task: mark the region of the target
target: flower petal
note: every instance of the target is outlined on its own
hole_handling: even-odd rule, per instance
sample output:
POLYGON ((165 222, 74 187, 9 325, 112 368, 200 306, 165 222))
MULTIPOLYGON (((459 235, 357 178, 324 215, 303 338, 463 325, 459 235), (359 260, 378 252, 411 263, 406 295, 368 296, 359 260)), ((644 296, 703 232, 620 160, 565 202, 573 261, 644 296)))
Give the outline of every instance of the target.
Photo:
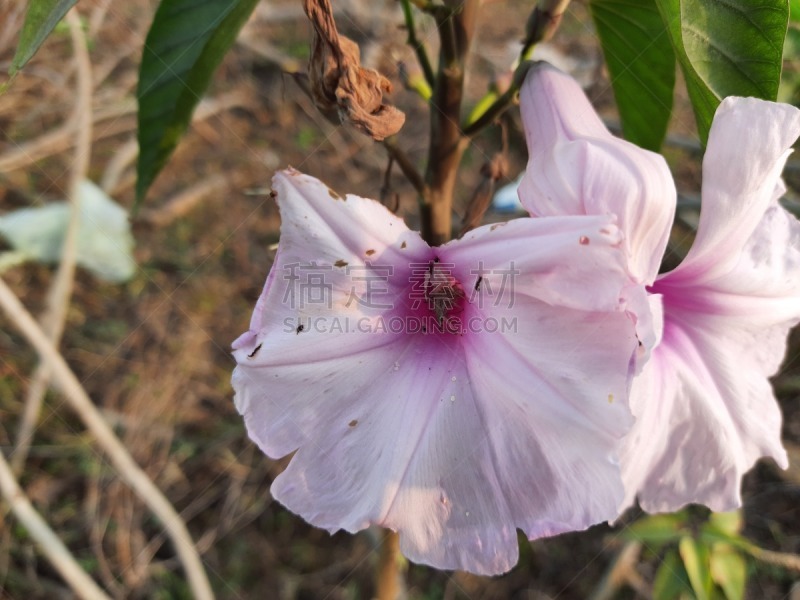
POLYGON ((521 112, 528 144, 529 158, 525 176, 520 184, 519 193, 522 204, 535 216, 616 213, 619 225, 626 237, 625 248, 631 274, 638 283, 651 284, 656 277, 667 242, 676 204, 676 192, 670 172, 662 156, 645 150, 611 135, 600 120, 579 85, 570 77, 543 62, 529 71, 520 93, 521 112))
POLYGON ((776 190, 782 189, 780 175, 791 146, 800 134, 800 110, 790 105, 769 102, 752 98, 728 97, 720 104, 714 118, 703 163, 702 206, 696 239, 686 258, 678 267, 678 271, 691 271, 696 279, 701 275, 708 281, 729 270, 739 259, 739 255, 774 199, 776 190))
POLYGON ((377 203, 349 196, 346 202, 329 199, 327 189, 314 179, 292 174, 277 177, 275 185, 283 219, 280 249, 248 331, 235 342, 236 368, 233 379, 238 409, 244 414, 249 434, 269 456, 278 457, 296 451, 286 470, 273 482, 272 496, 316 526, 354 531, 375 523, 400 531, 401 551, 413 561, 493 575, 511 569, 518 556, 516 527, 535 537, 584 528, 613 516, 624 492, 614 453, 630 423, 626 395, 636 343, 633 323, 620 305, 620 294, 628 279, 619 245, 619 233, 609 216, 522 219, 499 227, 477 229, 464 239, 432 250, 377 203), (346 303, 353 277, 341 276, 340 261, 376 269, 380 263, 394 268, 378 300, 402 301, 408 293, 410 263, 438 261, 441 268, 452 261, 452 276, 481 295, 464 299, 463 318, 519 320, 519 331, 464 330, 463 335, 351 330, 321 330, 314 319, 366 320, 371 324, 395 314, 395 309, 346 303), (330 303, 307 302, 286 266, 312 263, 327 269, 330 303), (511 302, 497 307, 488 286, 500 292, 502 273, 520 255, 511 302), (368 262, 366 249, 375 250, 375 263, 368 262))
POLYGON ((786 350, 786 338, 790 328, 800 321, 800 222, 773 203, 737 255, 738 261, 724 274, 709 282, 705 272, 681 268, 661 276, 652 289, 664 296, 665 335, 642 374, 634 380, 630 403, 637 420, 623 455, 623 469, 629 504, 637 492, 645 510, 671 511, 691 502, 700 502, 716 510, 729 510, 740 504, 739 487, 742 475, 762 456, 770 456, 781 466, 786 467, 786 454, 781 445, 780 430, 781 414, 768 380, 778 369, 786 350))
POLYGON ((316 388, 306 397, 296 391, 308 386, 306 382, 330 376, 369 358, 371 367, 379 371, 389 358, 372 354, 396 340, 399 334, 374 334, 374 322, 391 314, 401 285, 407 285, 409 262, 426 262, 432 258, 430 247, 378 202, 352 196, 342 199, 316 179, 289 170, 274 177, 274 186, 282 217, 280 248, 251 320, 250 329, 233 343, 234 353, 238 365, 234 373, 235 402, 246 421, 251 436, 269 456, 277 458, 292 452, 316 434, 316 388), (286 378, 286 389, 280 386, 279 378, 286 378))
POLYGON ((612 215, 555 217, 544 219, 517 219, 503 223, 483 226, 471 231, 461 239, 450 242, 437 250, 441 260, 454 265, 454 276, 468 289, 481 294, 470 293, 470 297, 490 295, 495 305, 513 303, 516 295, 523 294, 551 304, 585 310, 619 311, 621 291, 628 281, 623 255, 620 249, 621 235, 612 215))
POLYGON ((651 512, 672 512, 689 503, 703 503, 715 511, 727 511, 741 506, 740 485, 743 474, 762 456, 772 456, 782 467, 786 467, 786 455, 780 444, 780 411, 764 374, 748 360, 752 353, 743 351, 764 345, 765 341, 758 332, 743 333, 733 347, 718 326, 705 331, 673 321, 666 324, 664 341, 656 349, 641 375, 635 379, 631 393, 631 407, 637 420, 622 453, 623 476, 627 492, 625 506, 629 506, 637 493, 642 509, 651 512), (734 350, 741 350, 745 353, 733 357, 734 350))

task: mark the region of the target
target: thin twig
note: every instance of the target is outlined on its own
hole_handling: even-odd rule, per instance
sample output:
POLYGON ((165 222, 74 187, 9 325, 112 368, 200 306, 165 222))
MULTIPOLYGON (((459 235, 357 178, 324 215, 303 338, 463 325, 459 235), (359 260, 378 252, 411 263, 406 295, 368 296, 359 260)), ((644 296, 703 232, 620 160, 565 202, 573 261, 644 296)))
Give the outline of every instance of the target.
POLYGON ((540 0, 528 20, 526 28, 526 34, 516 67, 515 67, 510 87, 489 106, 486 111, 473 122, 464 125, 464 133, 469 137, 473 136, 483 128, 491 123, 501 114, 510 107, 519 90, 530 67, 529 59, 536 44, 551 38, 558 27, 570 0, 540 0))
POLYGON ((70 552, 35 509, 20 487, 4 455, 0 451, 0 492, 12 511, 42 552, 78 596, 87 600, 110 600, 109 596, 87 575, 70 552))
MULTIPOLYGON (((100 180, 100 186, 108 195, 113 196, 120 186, 122 181, 123 175, 128 167, 135 162, 139 151, 138 140, 134 137, 118 147, 114 156, 110 159, 100 180)), ((238 90, 235 90, 215 98, 203 99, 193 114, 191 120, 192 125, 199 123, 231 108, 247 106, 250 100, 250 96, 238 90)))
POLYGON ((636 571, 636 564, 639 558, 642 546, 640 542, 632 541, 626 544, 618 554, 599 586, 591 596, 591 600, 610 600, 615 597, 618 591, 626 585, 633 587, 639 594, 646 598, 651 597, 641 577, 636 571))
MULTIPOLYGON (((72 147, 75 138, 74 121, 69 121, 35 139, 17 146, 0 156, 0 172, 8 172, 26 167, 43 159, 67 150, 72 147)), ((129 98, 112 107, 98 108, 93 114, 94 125, 107 121, 113 122, 98 129, 93 141, 104 139, 136 128, 135 123, 129 124, 125 121, 117 123, 120 119, 136 112, 136 99, 129 98)), ((191 122, 201 120, 217 112, 238 106, 247 106, 251 98, 250 94, 244 94, 238 89, 211 100, 201 100, 191 122)))
POLYGON ((185 570, 194 597, 199 600, 213 600, 213 594, 202 563, 185 524, 164 495, 137 464, 106 422, 72 371, 27 310, 6 283, 0 277, 0 305, 12 324, 16 326, 38 353, 41 360, 47 364, 51 370, 54 381, 99 445, 107 454, 121 477, 163 524, 171 539, 185 570))
POLYGON ((765 549, 749 543, 743 547, 752 557, 761 562, 773 565, 791 571, 800 572, 800 555, 775 551, 765 549))
POLYGON ((390 137, 383 140, 383 144, 389 154, 398 165, 405 176, 417 192, 421 195, 425 193, 425 184, 422 176, 406 153, 396 145, 395 137, 390 137))
POLYGON ((160 207, 143 211, 140 216, 139 220, 158 227, 162 227, 185 215, 201 201, 211 195, 218 195, 226 188, 229 182, 228 177, 219 173, 215 173, 203 179, 197 183, 183 190, 160 207))
MULTIPOLYGON (((42 328, 48 336, 54 347, 58 347, 64 330, 66 316, 72 293, 77 255, 77 240, 80 222, 80 187, 88 172, 91 149, 92 127, 92 72, 86 40, 77 10, 73 8, 66 16, 73 44, 77 83, 75 108, 73 117, 77 139, 69 183, 68 198, 70 205, 70 215, 63 244, 60 263, 49 290, 47 300, 47 309, 41 320, 42 328)), ((20 474, 24 466, 50 378, 49 369, 41 363, 36 369, 29 387, 24 410, 11 463, 15 474, 20 474)))
POLYGON ((411 7, 410 0, 401 0, 401 4, 404 16, 407 33, 407 44, 413 48, 428 85, 432 88, 435 82, 435 77, 425 46, 416 35, 416 27, 413 12, 411 7))
POLYGON ((514 72, 511 84, 507 90, 501 95, 473 122, 464 126, 463 131, 466 136, 471 137, 493 122, 505 112, 509 108, 520 89, 527 73, 533 64, 531 61, 522 61, 514 72))
MULTIPOLYGON (((17 145, 6 153, 0 156, 0 172, 8 172, 26 167, 48 157, 67 150, 72 147, 75 140, 75 122, 69 119, 67 122, 35 139, 17 145)), ((93 116, 93 124, 105 121, 115 122, 123 116, 136 114, 136 105, 134 99, 128 99, 112 107, 96 111, 93 116)), ((122 127, 109 125, 101 130, 95 139, 97 140, 119 134, 123 130, 135 127, 135 125, 122 127)))

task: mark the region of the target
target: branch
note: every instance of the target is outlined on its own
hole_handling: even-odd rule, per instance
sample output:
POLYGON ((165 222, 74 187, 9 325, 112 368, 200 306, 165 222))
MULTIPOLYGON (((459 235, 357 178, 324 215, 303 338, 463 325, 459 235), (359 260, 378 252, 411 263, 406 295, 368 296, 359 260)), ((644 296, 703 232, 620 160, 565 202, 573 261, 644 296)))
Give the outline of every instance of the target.
POLYGON ((475 29, 481 0, 464 0, 460 2, 452 2, 434 11, 441 42, 438 72, 430 104, 431 110, 430 144, 425 179, 426 189, 421 201, 420 211, 423 238, 431 245, 441 245, 452 237, 452 203, 457 172, 467 141, 464 137, 460 125, 460 117, 463 93, 465 61, 475 29))
POLYGON ((500 96, 473 122, 465 125, 463 129, 465 136, 472 137, 485 127, 493 122, 505 112, 509 108, 520 89, 529 70, 535 63, 527 60, 520 63, 514 72, 512 82, 508 89, 500 96))
POLYGON ((82 569, 73 556, 36 510, 20 488, 4 455, 0 451, 0 492, 12 511, 45 556, 78 596, 87 600, 110 600, 109 596, 104 593, 91 577, 82 569))
POLYGON ((432 88, 435 82, 435 77, 425 46, 416 36, 416 28, 412 9, 410 4, 410 0, 401 0, 407 34, 407 44, 413 48, 423 72, 427 83, 432 88))
POLYGON ((398 165, 405 176, 418 193, 422 196, 425 192, 425 184, 421 174, 419 172, 406 153, 396 145, 394 136, 384 139, 383 144, 390 156, 398 165))
MULTIPOLYGON (((70 215, 64 240, 59 266, 49 290, 47 300, 47 309, 41 320, 43 329, 54 347, 58 347, 64 330, 66 316, 72 293, 77 256, 77 239, 81 216, 80 200, 79 196, 81 183, 87 176, 91 151, 92 127, 92 69, 85 37, 77 10, 73 8, 66 16, 72 40, 77 77, 76 101, 73 119, 75 123, 76 142, 67 196, 70 204, 70 215)), ((36 369, 29 387, 14 453, 11 458, 11 464, 16 475, 22 471, 39 417, 45 392, 49 386, 50 374, 46 365, 40 364, 36 369)))
POLYGON ((641 577, 636 570, 636 564, 639 558, 642 546, 640 542, 633 541, 627 543, 618 554, 599 586, 591 596, 591 600, 611 600, 616 597, 618 591, 626 585, 630 586, 635 589, 638 594, 645 598, 651 598, 651 595, 641 577))
POLYGON ((468 137, 472 137, 510 107, 523 82, 531 63, 529 61, 536 44, 550 39, 556 31, 569 4, 570 0, 540 0, 527 21, 525 39, 513 74, 511 86, 486 109, 474 122, 465 124, 464 132, 468 137))
POLYGON ((107 454, 121 477, 150 509, 162 523, 171 539, 187 575, 194 597, 199 600, 212 600, 214 596, 201 561, 184 522, 163 494, 135 462, 99 412, 74 374, 45 334, 6 283, 0 277, 0 305, 9 319, 36 350, 40 358, 49 368, 55 381, 67 400, 86 426, 100 446, 107 454))

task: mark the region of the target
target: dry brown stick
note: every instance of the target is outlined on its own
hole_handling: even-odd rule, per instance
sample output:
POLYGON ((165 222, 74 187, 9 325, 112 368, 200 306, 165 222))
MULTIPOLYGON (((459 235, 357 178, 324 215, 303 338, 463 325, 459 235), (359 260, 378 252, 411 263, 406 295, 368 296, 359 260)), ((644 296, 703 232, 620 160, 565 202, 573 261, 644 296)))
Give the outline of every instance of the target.
MULTIPOLYGON (((60 263, 49 290, 47 300, 47 310, 41 319, 42 327, 55 347, 59 345, 63 333, 72 291, 77 257, 77 240, 80 221, 80 187, 88 172, 91 149, 92 126, 91 105, 93 88, 91 67, 86 39, 82 29, 78 12, 73 8, 66 16, 73 44, 77 78, 76 102, 73 118, 76 137, 75 152, 71 169, 69 187, 67 196, 71 207, 69 220, 63 244, 60 263)), ((29 387, 14 452, 11 458, 11 464, 15 474, 19 474, 24 466, 41 409, 44 396, 49 383, 49 369, 41 363, 36 369, 29 387)))
POLYGON ((0 492, 12 511, 45 556, 79 597, 88 600, 111 600, 85 572, 70 552, 35 509, 18 484, 4 455, 0 451, 0 492))
POLYGON ((642 546, 640 542, 632 541, 625 544, 618 554, 599 586, 591 596, 591 600, 611 600, 623 586, 630 585, 641 595, 647 599, 651 596, 644 583, 635 568, 642 546))
MULTIPOLYGON (((112 195, 119 187, 125 170, 135 161, 138 154, 138 140, 132 138, 120 146, 112 158, 108 163, 102 176, 100 186, 107 194, 112 195)), ((220 96, 216 98, 203 100, 193 114, 191 122, 193 124, 203 121, 229 109, 239 106, 247 106, 250 96, 237 90, 220 96)))
MULTIPOLYGON (((0 156, 0 172, 7 172, 26 167, 40 160, 67 150, 71 148, 75 139, 75 123, 71 120, 61 126, 48 132, 33 140, 17 145, 11 150, 0 156)), ((93 125, 105 121, 118 119, 129 114, 134 114, 136 110, 135 102, 131 101, 102 111, 95 112, 93 116, 93 125)), ((119 134, 119 128, 104 129, 96 136, 95 140, 119 134)))
POLYGON ((406 153, 397 146, 394 136, 384 139, 383 144, 391 158, 396 162, 401 170, 418 194, 423 195, 425 192, 425 183, 422 176, 406 153))
POLYGON ((378 600, 398 600, 402 594, 402 582, 399 571, 400 558, 399 541, 399 536, 395 531, 385 529, 380 542, 378 567, 376 573, 376 596, 378 600))
POLYGON ((39 354, 39 358, 49 366, 55 383, 91 433, 94 439, 105 452, 121 477, 164 525, 177 552, 188 578, 194 597, 199 600, 210 600, 214 597, 202 563, 184 522, 160 490, 136 463, 104 419, 72 371, 27 310, 6 283, 0 277, 0 306, 9 318, 39 354))
POLYGON ((140 217, 141 220, 157 227, 163 227, 189 212, 195 206, 209 195, 221 193, 228 186, 228 178, 220 173, 216 173, 183 190, 160 207, 143 211, 140 217))
POLYGON ((800 572, 800 555, 775 551, 769 550, 753 545, 749 544, 746 551, 758 561, 780 567, 784 569, 796 572, 800 572))

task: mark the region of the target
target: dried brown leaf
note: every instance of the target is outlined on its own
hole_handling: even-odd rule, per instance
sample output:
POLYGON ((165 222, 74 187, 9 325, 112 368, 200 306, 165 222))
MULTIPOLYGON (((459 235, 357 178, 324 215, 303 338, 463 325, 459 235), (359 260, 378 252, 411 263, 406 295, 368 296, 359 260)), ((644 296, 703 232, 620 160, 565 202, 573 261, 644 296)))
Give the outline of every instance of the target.
POLYGON ((359 47, 351 40, 338 34, 329 0, 305 0, 304 9, 314 28, 309 66, 309 75, 311 96, 318 108, 324 113, 337 109, 342 121, 349 121, 360 131, 378 141, 397 133, 404 123, 405 115, 396 108, 383 102, 383 96, 393 90, 390 81, 376 71, 361 66, 359 47))

